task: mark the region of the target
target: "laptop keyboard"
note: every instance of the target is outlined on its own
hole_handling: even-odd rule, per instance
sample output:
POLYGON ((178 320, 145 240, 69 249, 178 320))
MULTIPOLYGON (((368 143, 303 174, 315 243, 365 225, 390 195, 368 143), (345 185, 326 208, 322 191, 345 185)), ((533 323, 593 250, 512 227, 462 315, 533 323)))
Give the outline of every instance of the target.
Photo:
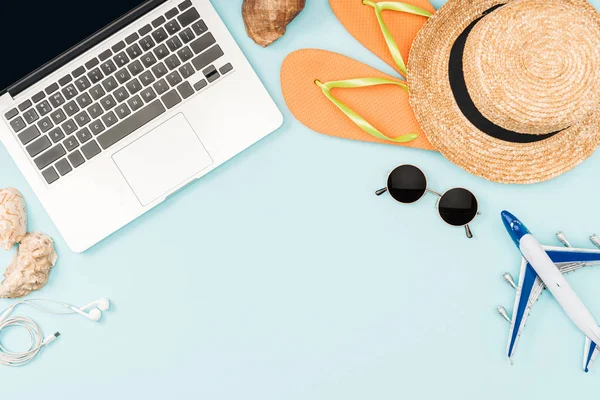
POLYGON ((190 0, 186 0, 118 43, 33 96, 5 114, 5 118, 48 184, 53 183, 95 157, 132 133, 234 69, 229 62, 217 70, 213 64, 225 55, 190 0))

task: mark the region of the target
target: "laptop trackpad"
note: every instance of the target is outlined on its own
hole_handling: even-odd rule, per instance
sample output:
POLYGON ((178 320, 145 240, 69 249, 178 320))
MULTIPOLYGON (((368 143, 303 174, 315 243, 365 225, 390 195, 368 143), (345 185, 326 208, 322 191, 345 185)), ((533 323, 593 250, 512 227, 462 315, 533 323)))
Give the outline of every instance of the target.
POLYGON ((148 205, 179 186, 204 169, 211 165, 213 161, 185 117, 180 113, 118 152, 112 158, 143 206, 148 205))

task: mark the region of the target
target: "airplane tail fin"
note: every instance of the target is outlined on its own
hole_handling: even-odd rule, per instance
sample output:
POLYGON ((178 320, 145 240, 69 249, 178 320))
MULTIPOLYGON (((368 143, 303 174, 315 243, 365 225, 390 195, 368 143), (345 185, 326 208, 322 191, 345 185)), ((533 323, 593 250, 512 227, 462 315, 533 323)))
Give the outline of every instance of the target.
POLYGON ((597 356, 600 351, 600 349, 597 344, 587 337, 586 336, 586 340, 584 350, 583 364, 583 368, 585 372, 589 372, 589 368, 595 360, 597 356))

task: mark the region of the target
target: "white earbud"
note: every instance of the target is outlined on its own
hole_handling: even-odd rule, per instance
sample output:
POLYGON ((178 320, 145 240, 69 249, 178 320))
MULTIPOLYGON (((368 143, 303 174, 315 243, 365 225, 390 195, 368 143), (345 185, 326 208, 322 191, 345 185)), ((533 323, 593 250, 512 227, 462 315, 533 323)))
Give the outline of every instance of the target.
POLYGON ((102 316, 102 311, 107 311, 110 307, 110 301, 106 298, 102 298, 86 305, 80 308, 73 306, 69 305, 68 309, 69 308, 76 313, 81 315, 95 322, 99 321, 102 316))
POLYGON ((110 307, 110 301, 106 298, 102 298, 100 299, 95 301, 84 306, 79 309, 84 310, 86 310, 90 308, 95 306, 101 311, 107 311, 110 307))

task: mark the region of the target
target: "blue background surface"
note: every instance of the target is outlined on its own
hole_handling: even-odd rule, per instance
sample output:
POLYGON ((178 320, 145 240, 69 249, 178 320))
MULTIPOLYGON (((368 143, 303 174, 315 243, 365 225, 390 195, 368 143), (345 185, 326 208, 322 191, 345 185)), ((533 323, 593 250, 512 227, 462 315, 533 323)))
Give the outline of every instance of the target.
MULTIPOLYGON (((19 313, 34 317, 48 334, 59 329, 63 335, 34 362, 23 369, 0 368, 0 397, 10 399, 194 398, 240 400, 455 398, 473 399, 538 398, 554 399, 594 396, 600 384, 600 365, 586 375, 581 369, 584 338, 546 292, 534 309, 511 367, 505 356, 509 325, 494 312, 499 303, 511 310, 515 293, 500 277, 506 270, 518 276, 520 257, 500 221, 499 212, 506 208, 521 218, 542 242, 555 243, 553 233, 563 229, 574 245, 588 247, 587 235, 600 231, 599 192, 600 153, 595 155, 575 170, 550 182, 529 186, 504 186, 471 176, 435 153, 343 140, 313 133, 295 120, 284 105, 279 82, 279 68, 285 56, 294 49, 314 47, 343 53, 392 74, 392 70, 354 40, 334 17, 326 0, 309 0, 306 9, 290 27, 287 35, 267 50, 257 46, 245 35, 240 10, 241 0, 213 2, 286 116, 284 127, 255 146, 84 254, 72 254, 5 150, 0 146, 0 187, 14 186, 24 193, 29 209, 29 230, 43 230, 55 238, 60 259, 47 286, 37 295, 82 304, 107 295, 114 303, 99 325, 74 316, 48 316, 23 307, 19 313), (400 163, 415 163, 427 173, 431 187, 440 191, 456 186, 468 187, 478 196, 483 214, 471 225, 477 238, 467 241, 462 230, 446 226, 438 217, 433 196, 411 206, 401 206, 388 196, 375 197, 373 191, 385 185, 386 174, 400 163)), ((567 277, 592 312, 600 318, 600 269, 587 269, 567 277)), ((14 348, 24 344, 23 332, 9 332, 0 338, 14 348)), ((9 265, 13 252, 0 252, 0 266, 9 265)), ((0 299, 0 309, 12 303, 0 299)))

